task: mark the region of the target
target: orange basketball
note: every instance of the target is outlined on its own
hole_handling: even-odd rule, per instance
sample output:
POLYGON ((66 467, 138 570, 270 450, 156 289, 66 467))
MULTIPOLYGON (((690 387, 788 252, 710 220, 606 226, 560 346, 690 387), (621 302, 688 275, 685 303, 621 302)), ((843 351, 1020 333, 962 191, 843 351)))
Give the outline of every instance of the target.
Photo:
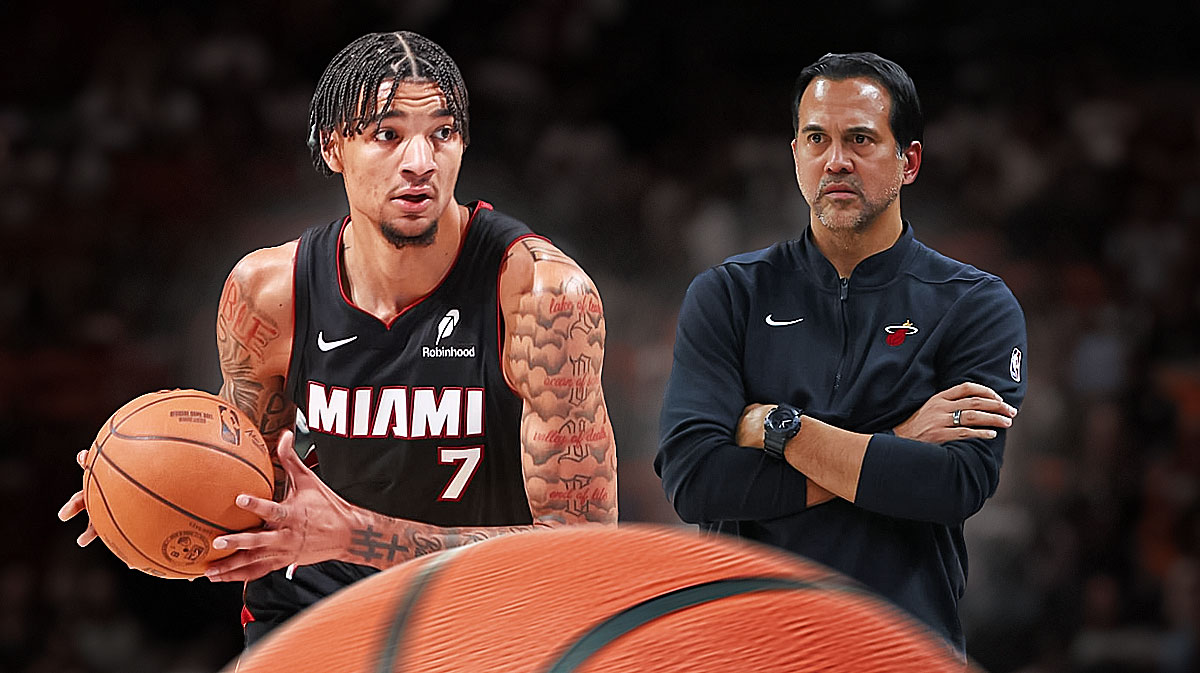
POLYGON ((172 390, 145 394, 120 407, 105 423, 86 456, 83 483, 84 501, 89 516, 102 542, 131 567, 162 578, 190 578, 202 575, 209 562, 232 553, 211 548, 213 537, 261 525, 260 518, 235 506, 234 501, 240 492, 270 499, 273 489, 272 466, 266 443, 247 417, 231 404, 211 394, 195 390, 172 390))
POLYGON ((501 671, 508 673, 600 673, 650 671, 657 673, 834 672, 932 672, 972 670, 943 639, 852 581, 824 567, 777 550, 728 538, 700 537, 693 531, 635 524, 618 528, 579 527, 515 534, 428 556, 367 578, 319 602, 266 638, 226 671, 242 673, 351 673, 501 671))

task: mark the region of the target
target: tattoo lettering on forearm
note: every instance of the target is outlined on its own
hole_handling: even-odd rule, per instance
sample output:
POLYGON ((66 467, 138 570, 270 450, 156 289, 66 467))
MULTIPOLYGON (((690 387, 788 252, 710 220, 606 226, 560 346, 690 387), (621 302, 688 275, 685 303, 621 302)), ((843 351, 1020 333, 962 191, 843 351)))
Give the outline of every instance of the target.
POLYGON ((569 514, 577 516, 586 516, 591 508, 592 502, 602 502, 607 499, 607 490, 602 487, 588 488, 593 478, 588 476, 579 475, 571 478, 562 480, 563 488, 550 491, 547 496, 553 501, 562 502, 562 508, 569 514))
POLYGON ((398 535, 393 534, 388 542, 383 541, 383 534, 369 525, 364 529, 356 529, 351 531, 351 541, 349 552, 367 562, 383 559, 385 551, 388 563, 396 560, 396 555, 401 553, 402 559, 409 554, 409 547, 399 544, 398 535))

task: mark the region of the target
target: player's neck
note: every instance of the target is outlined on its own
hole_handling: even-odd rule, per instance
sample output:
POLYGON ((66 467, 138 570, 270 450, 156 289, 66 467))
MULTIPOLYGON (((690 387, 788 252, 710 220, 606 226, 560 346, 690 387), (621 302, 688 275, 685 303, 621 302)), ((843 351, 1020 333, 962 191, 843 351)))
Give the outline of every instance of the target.
POLYGON ((364 219, 350 221, 343 238, 342 269, 347 295, 355 305, 385 322, 396 316, 409 305, 432 292, 443 280, 456 259, 470 214, 468 209, 452 201, 438 221, 438 227, 433 242, 428 246, 413 245, 397 248, 385 238, 377 226, 364 219))
POLYGON ((887 210, 861 230, 846 228, 831 228, 824 225, 814 215, 810 218, 813 238, 818 248, 834 267, 841 278, 848 278, 860 262, 873 255, 886 250, 896 243, 903 230, 898 198, 887 210))

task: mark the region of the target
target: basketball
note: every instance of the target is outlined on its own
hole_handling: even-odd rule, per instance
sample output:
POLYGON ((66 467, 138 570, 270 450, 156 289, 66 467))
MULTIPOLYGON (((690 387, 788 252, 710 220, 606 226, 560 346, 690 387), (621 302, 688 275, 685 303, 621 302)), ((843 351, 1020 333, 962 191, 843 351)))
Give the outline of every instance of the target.
POLYGON ((822 566, 770 548, 728 538, 699 537, 695 531, 636 524, 619 528, 578 527, 514 534, 431 555, 374 575, 324 599, 279 628, 226 669, 227 673, 314 673, 334 670, 346 673, 495 671, 541 673, 642 671, 687 672, 921 671, 926 672, 972 670, 943 639, 851 580, 822 566))
POLYGON ((231 404, 211 394, 195 390, 172 390, 144 394, 121 407, 105 422, 85 458, 83 483, 84 503, 98 536, 114 554, 135 569, 164 578, 192 578, 202 575, 209 562, 231 554, 232 550, 214 550, 211 544, 216 536, 256 527, 262 520, 233 504, 240 492, 271 499, 273 488, 273 470, 266 443, 247 417, 231 404))

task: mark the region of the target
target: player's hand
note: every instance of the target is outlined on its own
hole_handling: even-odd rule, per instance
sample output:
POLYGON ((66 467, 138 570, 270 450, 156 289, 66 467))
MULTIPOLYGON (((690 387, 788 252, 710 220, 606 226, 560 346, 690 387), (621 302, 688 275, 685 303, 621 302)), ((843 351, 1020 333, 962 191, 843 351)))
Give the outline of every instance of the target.
POLYGON ((279 502, 242 494, 236 497, 237 506, 259 516, 265 522, 262 529, 220 536, 213 540, 214 549, 237 549, 235 553, 210 564, 205 574, 212 581, 240 581, 256 579, 272 571, 294 564, 305 565, 338 558, 339 553, 348 546, 350 534, 348 525, 350 505, 335 493, 303 463, 295 451, 293 433, 285 432, 280 440, 277 451, 280 462, 286 474, 287 487, 285 497, 279 502))
MULTIPOLYGON (((745 408, 736 429, 736 440, 739 446, 762 449, 764 445, 764 424, 765 418, 777 405, 772 404, 768 405, 753 403, 745 408)), ((806 505, 810 507, 833 500, 836 496, 810 479, 807 479, 806 490, 806 505)))
MULTIPOLYGON (((72 495, 66 503, 58 510, 58 518, 64 522, 69 520, 81 512, 85 512, 84 497, 83 491, 81 490, 72 495)), ((81 547, 88 545, 97 538, 97 534, 89 519, 86 529, 76 540, 77 544, 81 547)), ((86 449, 77 453, 76 460, 80 467, 84 467, 88 451, 86 449)))
POLYGON ((965 382, 934 395, 920 409, 893 430, 897 436, 935 444, 964 439, 975 438, 990 439, 996 437, 996 431, 990 428, 1009 428, 1018 410, 1004 402, 1000 395, 991 389, 978 383, 965 382), (954 411, 960 411, 959 425, 954 424, 954 411))

